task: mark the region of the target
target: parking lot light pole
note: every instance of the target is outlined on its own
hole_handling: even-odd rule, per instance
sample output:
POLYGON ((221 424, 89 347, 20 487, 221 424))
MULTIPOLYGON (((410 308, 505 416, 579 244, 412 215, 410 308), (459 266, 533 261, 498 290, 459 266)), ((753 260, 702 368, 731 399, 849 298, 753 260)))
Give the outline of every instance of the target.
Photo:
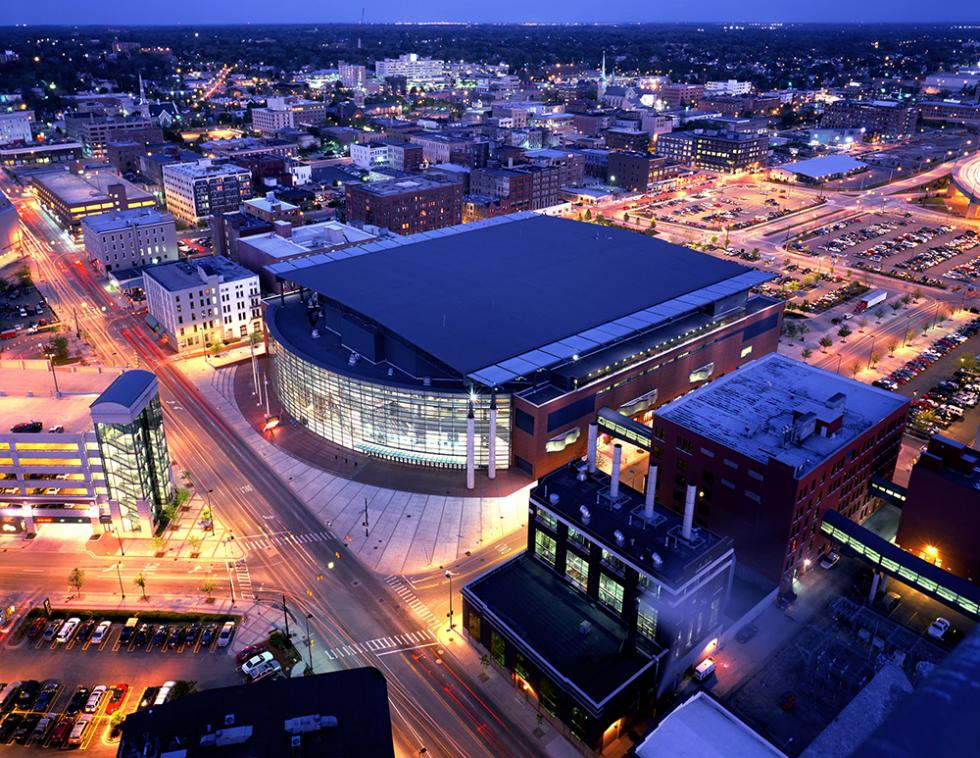
POLYGON ((454 614, 453 607, 452 580, 452 573, 447 570, 445 576, 449 582, 449 610, 448 614, 449 620, 449 628, 447 631, 451 633, 454 629, 454 622, 453 618, 454 614))

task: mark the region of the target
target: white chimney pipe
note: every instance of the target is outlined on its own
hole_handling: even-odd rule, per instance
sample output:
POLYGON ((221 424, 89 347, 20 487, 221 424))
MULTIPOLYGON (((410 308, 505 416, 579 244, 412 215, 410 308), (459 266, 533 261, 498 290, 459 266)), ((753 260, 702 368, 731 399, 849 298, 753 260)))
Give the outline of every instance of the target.
POLYGON ((619 491, 622 453, 622 445, 617 442, 614 446, 610 487, 610 498, 615 499, 619 497, 619 491))
POLYGON ((689 484, 687 488, 682 528, 682 535, 685 540, 690 540, 691 536, 694 515, 695 503, 697 489, 695 485, 689 484))
POLYGON ((657 481, 658 469, 656 465, 651 463, 648 469, 644 508, 644 516, 647 521, 652 521, 654 515, 655 493, 657 481))
POLYGON ((475 416, 471 405, 467 416, 466 431, 467 435, 466 442, 466 487, 471 490, 474 489, 475 483, 475 416))
POLYGON ((591 474, 596 472, 597 456, 598 423, 593 422, 588 425, 588 472, 591 474))
POLYGON ((496 449, 497 409, 495 396, 492 396, 489 412, 488 431, 488 478, 492 480, 495 479, 496 467, 495 459, 496 449))

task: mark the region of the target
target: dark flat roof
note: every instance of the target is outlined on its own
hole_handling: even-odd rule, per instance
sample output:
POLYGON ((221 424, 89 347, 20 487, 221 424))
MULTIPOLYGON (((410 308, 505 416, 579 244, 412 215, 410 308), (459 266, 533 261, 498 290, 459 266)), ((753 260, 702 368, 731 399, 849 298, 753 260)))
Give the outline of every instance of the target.
POLYGON ((302 267, 275 266, 275 274, 318 292, 376 322, 461 373, 469 373, 629 315, 693 291, 743 274, 752 270, 635 232, 530 214, 515 215, 414 236, 398 243, 387 241, 345 251, 352 257, 318 263, 308 259, 302 267))
POLYGON ((623 623, 595 605, 594 601, 570 587, 566 581, 525 553, 470 582, 463 590, 518 636, 521 642, 595 704, 599 705, 622 685, 650 663, 652 658, 636 653, 620 652, 628 631, 623 623), (592 626, 588 635, 583 635, 578 628, 584 620, 592 626))
POLYGON ((384 758, 394 755, 386 680, 377 668, 365 667, 289 679, 269 679, 255 683, 201 691, 173 701, 128 715, 117 755, 121 758, 153 758, 169 751, 187 750, 186 756, 221 756, 225 758, 251 758, 255 756, 365 756, 384 758), (313 716, 335 716, 338 724, 302 733, 298 750, 291 748, 291 734, 285 729, 285 720, 313 716), (204 734, 237 727, 251 727, 252 733, 244 742, 202 749, 199 741, 204 734), (234 724, 225 727, 227 715, 234 716, 234 724))

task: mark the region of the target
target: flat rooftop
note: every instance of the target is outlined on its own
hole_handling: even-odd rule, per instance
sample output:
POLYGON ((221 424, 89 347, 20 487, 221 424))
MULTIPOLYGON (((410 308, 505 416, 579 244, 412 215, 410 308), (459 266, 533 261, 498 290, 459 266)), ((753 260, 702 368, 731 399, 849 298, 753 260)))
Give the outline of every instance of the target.
POLYGON ((32 176, 32 181, 37 184, 41 184, 65 203, 70 206, 89 201, 101 201, 108 198, 108 189, 110 185, 123 185, 128 200, 153 200, 153 196, 117 175, 107 172, 92 171, 81 175, 61 170, 38 172, 32 176))
POLYGON ((359 185, 358 189, 365 192, 382 197, 393 196, 416 191, 422 191, 453 186, 449 181, 438 181, 419 177, 413 178, 402 178, 385 181, 370 182, 359 185))
POLYGON ((257 249, 272 258, 283 259, 346 245, 360 244, 375 239, 375 235, 337 221, 331 220, 315 224, 293 228, 290 237, 284 237, 274 231, 240 238, 240 243, 257 249))
POLYGON ((386 239, 333 253, 270 266, 271 271, 286 280, 315 291, 377 323, 464 375, 529 353, 541 354, 537 364, 524 359, 517 365, 480 378, 488 383, 507 379, 638 331, 686 308, 693 309, 764 280, 769 275, 637 233, 525 212, 396 239, 386 239), (538 349, 574 337, 547 354, 538 349), (656 312, 657 305, 687 298, 684 302, 656 312))
POLYGON ((867 167, 868 164, 846 155, 827 155, 777 166, 776 168, 818 180, 824 177, 850 172, 867 167))
POLYGON ((875 424, 908 403, 908 399, 889 392, 774 353, 752 362, 658 409, 655 414, 766 465, 772 458, 792 467, 801 476, 832 456, 875 424), (834 421, 843 411, 841 430, 827 437, 814 432, 797 441, 788 431, 801 414, 814 414, 817 421, 834 421))
POLYGON ((219 275, 225 283, 256 276, 253 272, 221 256, 210 256, 186 261, 172 262, 144 268, 144 277, 150 277, 170 292, 205 286, 198 270, 202 270, 209 275, 219 275))
POLYGON ((264 212, 290 212, 299 210, 299 206, 294 205, 279 199, 274 196, 271 199, 265 196, 243 200, 243 204, 264 212))
POLYGON ((531 496, 537 506, 545 508, 573 527, 667 585, 676 586, 693 576, 700 568, 721 556, 732 547, 731 541, 705 529, 694 527, 690 542, 681 539, 682 516, 656 502, 654 519, 648 523, 643 516, 644 496, 623 484, 620 488, 620 498, 614 506, 606 497, 611 481, 609 474, 598 471, 580 482, 577 477, 579 462, 573 462, 545 476, 531 492, 531 496), (624 535, 624 544, 617 545, 615 535, 617 531, 624 535), (580 509, 585 504, 590 516, 586 522, 580 509), (557 504, 550 501, 557 494, 557 504), (654 555, 659 556, 658 566, 654 555))
POLYGON ((475 600, 512 631, 552 669, 594 704, 600 704, 621 686, 651 663, 653 654, 660 651, 651 645, 651 657, 638 652, 623 652, 622 647, 627 635, 627 628, 623 623, 597 606, 590 598, 570 587, 569 583, 525 552, 470 582, 464 589, 464 594, 475 600), (587 636, 578 631, 583 621, 588 621, 592 628, 587 636))
POLYGON ((92 430, 93 426, 89 410, 90 406, 100 395, 122 372, 118 369, 108 369, 101 371, 86 368, 74 372, 71 367, 55 367, 61 397, 55 397, 53 376, 42 361, 28 361, 25 368, 0 368, 0 436, 10 433, 11 427, 22 422, 41 421, 45 430, 56 425, 63 425, 66 433, 84 433, 92 430))
POLYGON ((128 210, 114 210, 104 213, 83 217, 82 222, 82 227, 88 227, 97 232, 108 232, 133 227, 154 225, 169 222, 174 224, 174 217, 169 213, 160 211, 150 208, 139 208, 128 210))
POLYGON ((222 176, 232 174, 252 174, 249 170, 230 163, 215 163, 208 159, 202 159, 197 161, 180 163, 170 163, 163 167, 164 174, 173 173, 183 174, 190 178, 204 178, 214 176, 222 176))

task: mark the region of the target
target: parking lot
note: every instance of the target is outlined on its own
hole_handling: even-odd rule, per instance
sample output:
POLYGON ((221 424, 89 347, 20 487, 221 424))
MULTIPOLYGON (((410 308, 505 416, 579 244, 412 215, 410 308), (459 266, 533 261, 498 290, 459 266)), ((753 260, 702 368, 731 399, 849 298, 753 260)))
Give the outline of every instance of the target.
POLYGON ((728 184, 718 183, 714 188, 704 188, 694 192, 680 191, 649 203, 642 203, 627 212, 631 219, 638 219, 642 222, 652 220, 668 222, 711 231, 738 230, 781 217, 789 213, 816 206, 821 202, 815 194, 802 192, 791 187, 743 179, 736 183, 728 184))
POLYGON ((0 286, 0 352, 23 349, 49 339, 57 328, 55 324, 56 318, 39 292, 31 285, 21 284, 16 277, 4 277, 4 284, 0 286))
POLYGON ((232 656, 234 633, 219 642, 225 616, 136 615, 133 623, 121 614, 95 612, 71 616, 55 610, 50 620, 43 615, 25 618, 0 648, 0 682, 6 685, 0 693, 0 752, 19 746, 35 750, 62 748, 84 749, 107 755, 115 752, 111 726, 127 713, 163 702, 194 687, 204 689, 242 683, 232 656))
POLYGON ((911 281, 942 286, 974 282, 980 272, 980 236, 973 230, 956 224, 952 221, 940 224, 933 221, 923 223, 910 216, 891 214, 869 214, 856 215, 818 228, 795 240, 790 247, 798 251, 807 251, 816 256, 828 256, 839 264, 884 273, 911 281))

